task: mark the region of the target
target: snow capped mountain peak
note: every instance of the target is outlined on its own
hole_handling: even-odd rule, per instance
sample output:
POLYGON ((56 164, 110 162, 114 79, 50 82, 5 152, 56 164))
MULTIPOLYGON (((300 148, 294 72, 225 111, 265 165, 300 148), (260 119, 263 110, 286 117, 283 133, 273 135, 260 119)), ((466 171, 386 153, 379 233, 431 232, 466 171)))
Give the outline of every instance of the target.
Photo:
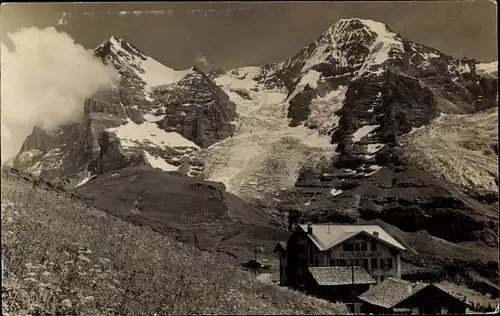
POLYGON ((191 70, 176 70, 168 67, 153 59, 125 40, 116 36, 111 36, 111 38, 105 41, 94 50, 94 53, 102 59, 105 63, 113 65, 121 74, 122 80, 128 81, 127 85, 132 86, 137 90, 143 90, 146 100, 152 101, 150 94, 155 87, 169 85, 179 81, 191 70))
POLYGON ((116 36, 111 36, 110 38, 102 43, 94 50, 95 54, 102 58, 112 55, 117 55, 123 59, 127 60, 134 59, 138 58, 144 60, 147 58, 147 55, 145 54, 136 47, 125 40, 116 36))
MULTIPOLYGON (((341 48, 347 48, 346 45, 364 45, 372 51, 374 50, 375 46, 379 46, 377 52, 377 53, 383 51, 383 45, 390 49, 391 46, 400 46, 402 40, 397 34, 393 32, 383 23, 371 20, 355 19, 342 19, 330 27, 328 31, 331 35, 332 39, 332 44, 337 44, 341 48)), ((379 62, 384 62, 381 58, 379 62)))
POLYGON ((311 71, 317 71, 324 74, 349 76, 353 79, 364 74, 372 74, 379 75, 386 70, 387 61, 399 59, 401 54, 404 50, 404 40, 397 34, 389 29, 384 23, 356 18, 339 20, 320 35, 318 39, 302 49, 298 54, 277 65, 278 68, 287 70, 292 82, 298 82, 302 76, 306 75, 311 71))
POLYGON ((387 25, 381 22, 371 20, 355 18, 350 18, 346 19, 340 19, 329 28, 328 31, 333 34, 336 33, 344 34, 352 32, 361 31, 361 32, 365 31, 372 32, 378 34, 384 32, 391 33, 396 35, 393 31, 389 29, 387 25))

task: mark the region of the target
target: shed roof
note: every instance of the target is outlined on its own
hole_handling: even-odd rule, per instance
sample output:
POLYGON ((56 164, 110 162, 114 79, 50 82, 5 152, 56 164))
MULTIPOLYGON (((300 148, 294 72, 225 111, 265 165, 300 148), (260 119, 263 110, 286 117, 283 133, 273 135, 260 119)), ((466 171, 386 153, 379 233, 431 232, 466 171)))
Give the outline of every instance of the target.
MULTIPOLYGON (((325 251, 341 243, 350 238, 362 233, 366 234, 392 247, 402 250, 406 250, 406 248, 402 245, 378 225, 356 225, 334 224, 312 224, 312 234, 307 234, 312 241, 316 244, 320 251, 325 251), (378 236, 374 234, 378 232, 378 236)), ((301 228, 306 234, 308 225, 299 225, 300 230, 301 228)))
POLYGON ((412 283, 408 281, 392 277, 390 277, 382 282, 372 287, 367 291, 359 296, 357 297, 361 300, 374 305, 386 308, 392 308, 401 302, 415 294, 430 285, 426 283, 412 283))
POLYGON ((276 246, 273 251, 274 252, 280 251, 283 250, 287 251, 286 250, 286 246, 287 246, 286 242, 278 242, 276 246))
MULTIPOLYGON (((352 284, 352 277, 353 271, 351 266, 333 266, 329 267, 309 267, 308 269, 311 274, 317 283, 321 286, 339 285, 343 285, 352 284)), ((354 284, 373 284, 378 283, 368 272, 364 267, 356 266, 354 268, 354 284)))

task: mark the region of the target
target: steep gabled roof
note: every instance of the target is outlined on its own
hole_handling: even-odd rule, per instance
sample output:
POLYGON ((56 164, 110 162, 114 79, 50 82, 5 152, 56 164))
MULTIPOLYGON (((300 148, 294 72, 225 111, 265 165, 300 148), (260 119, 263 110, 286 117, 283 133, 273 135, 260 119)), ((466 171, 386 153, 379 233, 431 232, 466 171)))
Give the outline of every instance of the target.
POLYGON ((278 242, 275 248, 274 248, 273 252, 282 251, 286 251, 286 244, 287 246, 286 242, 278 242))
POLYGON ((366 292, 358 296, 359 299, 370 304, 386 308, 392 308, 401 302, 410 297, 431 284, 424 283, 412 283, 408 281, 392 277, 390 277, 382 282, 372 287, 366 292))
POLYGON ((356 266, 355 267, 347 266, 331 266, 329 267, 309 267, 308 269, 311 274, 317 283, 321 286, 343 285, 352 284, 353 267, 354 268, 354 284, 373 284, 378 283, 368 272, 364 267, 356 266))
POLYGON ((383 243, 387 244, 388 246, 402 250, 406 250, 406 248, 402 245, 378 225, 353 225, 331 224, 312 224, 312 234, 307 234, 307 225, 299 225, 298 228, 303 230, 314 243, 320 251, 325 251, 341 243, 350 238, 362 233, 366 234, 373 238, 378 240, 383 243), (374 232, 378 233, 377 237, 374 232))

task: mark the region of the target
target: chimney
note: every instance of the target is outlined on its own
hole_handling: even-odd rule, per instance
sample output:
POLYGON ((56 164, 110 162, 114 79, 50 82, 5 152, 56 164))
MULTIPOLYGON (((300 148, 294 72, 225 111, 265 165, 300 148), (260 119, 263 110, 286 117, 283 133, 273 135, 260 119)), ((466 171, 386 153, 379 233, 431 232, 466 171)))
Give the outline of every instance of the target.
POLYGON ((313 231, 312 228, 312 224, 308 224, 307 229, 307 234, 310 234, 311 235, 313 231))
POLYGON ((373 235, 377 237, 379 237, 379 232, 375 231, 373 231, 373 235))

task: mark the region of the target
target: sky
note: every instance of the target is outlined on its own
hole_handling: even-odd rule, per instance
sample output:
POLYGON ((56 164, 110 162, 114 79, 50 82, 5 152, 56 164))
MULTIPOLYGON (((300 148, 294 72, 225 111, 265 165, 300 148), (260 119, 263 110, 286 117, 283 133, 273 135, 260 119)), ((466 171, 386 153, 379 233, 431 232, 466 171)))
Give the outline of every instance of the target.
POLYGON ((41 28, 55 26, 57 30, 66 32, 85 48, 94 48, 113 35, 126 39, 145 53, 172 68, 185 69, 195 65, 203 69, 218 68, 228 69, 244 66, 277 62, 293 55, 314 40, 331 25, 341 18, 357 17, 384 22, 394 31, 406 38, 435 48, 445 53, 458 57, 468 56, 484 62, 497 61, 497 13, 496 4, 486 0, 476 1, 420 1, 312 2, 248 2, 116 3, 1 3, 2 42, 9 46, 10 42, 6 35, 23 27, 33 26, 41 28))

